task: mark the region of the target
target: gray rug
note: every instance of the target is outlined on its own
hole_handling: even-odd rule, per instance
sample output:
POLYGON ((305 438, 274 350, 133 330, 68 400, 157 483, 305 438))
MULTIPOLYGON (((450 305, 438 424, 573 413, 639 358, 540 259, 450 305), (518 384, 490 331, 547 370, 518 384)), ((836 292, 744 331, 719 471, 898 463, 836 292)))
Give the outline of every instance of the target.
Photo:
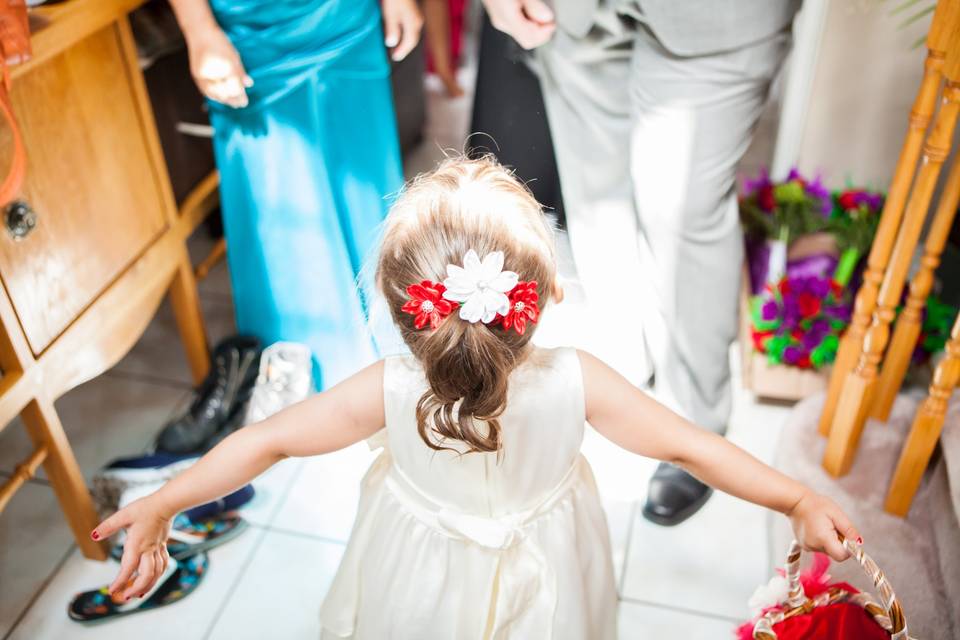
MULTIPOLYGON (((898 398, 888 423, 869 421, 864 430, 856 459, 849 474, 838 479, 829 476, 820 465, 826 440, 817 434, 817 424, 824 397, 819 395, 797 404, 783 430, 774 462, 777 468, 836 500, 851 517, 863 536, 865 549, 887 574, 903 605, 911 636, 928 640, 955 640, 960 637, 960 531, 956 514, 960 511, 960 403, 951 404, 941 441, 943 450, 937 452, 906 520, 883 512, 883 500, 901 448, 923 393, 912 393, 898 398)), ((770 519, 773 564, 782 564, 792 533, 786 519, 775 515, 770 519)), ((852 561, 831 568, 833 578, 845 580, 866 591, 873 592, 872 584, 852 561)))

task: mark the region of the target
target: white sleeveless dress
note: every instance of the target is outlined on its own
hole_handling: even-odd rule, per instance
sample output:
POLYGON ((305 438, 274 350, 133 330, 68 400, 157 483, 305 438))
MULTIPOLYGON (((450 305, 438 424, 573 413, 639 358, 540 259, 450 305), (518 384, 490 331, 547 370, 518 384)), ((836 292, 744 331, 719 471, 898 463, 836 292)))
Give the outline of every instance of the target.
POLYGON ((582 374, 575 349, 537 349, 511 376, 507 408, 501 419, 503 444, 500 460, 492 453, 435 452, 424 444, 417 431, 414 407, 427 386, 420 365, 412 356, 387 358, 384 371, 385 428, 373 439, 385 448, 365 476, 358 514, 343 560, 321 610, 322 638, 397 639, 577 639, 602 640, 616 637, 616 597, 607 526, 591 470, 580 452, 585 419, 582 374))

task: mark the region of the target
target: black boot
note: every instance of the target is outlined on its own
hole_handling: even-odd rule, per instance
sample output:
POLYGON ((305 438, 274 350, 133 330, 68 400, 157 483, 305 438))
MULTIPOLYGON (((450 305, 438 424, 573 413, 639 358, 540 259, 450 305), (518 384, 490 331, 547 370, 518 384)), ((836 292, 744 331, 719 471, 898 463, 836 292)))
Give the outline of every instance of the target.
POLYGON ((663 526, 672 526, 681 523, 697 512, 706 502, 712 493, 712 489, 678 467, 667 463, 661 463, 650 480, 647 500, 642 510, 643 515, 647 520, 663 526))
POLYGON ((194 400, 186 413, 167 424, 157 438, 156 447, 158 451, 180 454, 200 454, 207 450, 219 431, 230 422, 233 430, 237 427, 235 423, 249 400, 258 374, 261 345, 257 338, 246 336, 234 336, 220 342, 213 351, 210 374, 196 390, 194 400))

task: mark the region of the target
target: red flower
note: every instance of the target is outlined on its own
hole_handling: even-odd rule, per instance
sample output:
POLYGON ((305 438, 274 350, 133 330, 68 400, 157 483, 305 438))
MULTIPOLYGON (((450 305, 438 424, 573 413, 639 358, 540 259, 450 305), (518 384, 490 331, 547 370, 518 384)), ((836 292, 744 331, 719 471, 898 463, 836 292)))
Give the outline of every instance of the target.
POLYGON ((821 305, 821 301, 814 295, 808 292, 803 292, 797 297, 797 301, 802 317, 811 317, 819 313, 821 305))
POLYGON ((761 353, 766 353, 766 342, 772 337, 772 331, 763 331, 763 332, 752 329, 752 339, 755 349, 761 353))
POLYGON ((758 203, 763 210, 767 212, 773 212, 776 208, 776 202, 772 185, 767 184, 760 188, 757 193, 758 203))
POLYGON ((780 292, 782 296, 786 296, 790 294, 792 290, 789 280, 787 278, 783 278, 778 285, 780 292))
POLYGON ((507 330, 514 328, 518 334, 523 335, 525 331, 527 323, 536 323, 539 316, 537 281, 520 282, 507 294, 510 301, 510 309, 502 318, 502 327, 507 330))
POLYGON ((443 294, 446 289, 443 284, 425 280, 418 284, 411 285, 405 290, 411 299, 406 302, 401 309, 404 312, 415 316, 414 327, 419 330, 429 324, 431 329, 436 329, 444 318, 457 308, 458 304, 443 298, 443 294))
POLYGON ((856 192, 847 191, 840 194, 838 201, 842 208, 846 210, 852 210, 860 208, 856 197, 856 192))
POLYGON ((805 353, 799 359, 796 364, 797 367, 802 368, 808 369, 812 367, 811 359, 809 354, 805 353))

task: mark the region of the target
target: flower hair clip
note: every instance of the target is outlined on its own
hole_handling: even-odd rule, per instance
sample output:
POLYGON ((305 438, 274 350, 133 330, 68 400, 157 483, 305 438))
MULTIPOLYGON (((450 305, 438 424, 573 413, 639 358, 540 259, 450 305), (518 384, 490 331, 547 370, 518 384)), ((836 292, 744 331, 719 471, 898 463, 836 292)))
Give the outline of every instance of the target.
POLYGON ((513 329, 522 336, 528 323, 536 323, 539 316, 537 281, 521 282, 517 273, 503 269, 504 255, 500 250, 487 254, 482 260, 472 248, 464 255, 463 266, 447 264, 447 277, 442 284, 427 280, 407 287, 407 293, 411 298, 402 306, 402 311, 415 316, 414 327, 419 330, 429 325, 431 329, 436 329, 444 318, 458 308, 460 318, 470 323, 501 324, 505 330, 513 329))
POLYGON ((436 329, 444 318, 445 318, 459 305, 446 299, 442 296, 446 290, 445 285, 428 280, 423 280, 418 284, 414 284, 407 287, 406 291, 410 298, 400 309, 404 312, 415 316, 414 323, 415 329, 419 330, 429 325, 430 329, 436 329))

